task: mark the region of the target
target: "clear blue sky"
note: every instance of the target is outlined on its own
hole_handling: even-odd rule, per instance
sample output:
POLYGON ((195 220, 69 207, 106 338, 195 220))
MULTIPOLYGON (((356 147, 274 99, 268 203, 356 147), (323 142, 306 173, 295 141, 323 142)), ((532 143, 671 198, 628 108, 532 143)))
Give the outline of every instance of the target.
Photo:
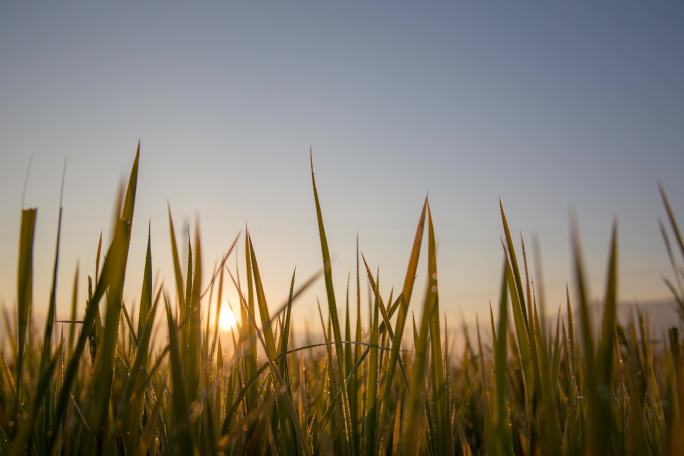
MULTIPOLYGON (((548 303, 559 305, 570 269, 568 214, 577 211, 594 295, 602 292, 611 219, 619 217, 621 299, 644 301, 668 295, 660 277, 670 271, 656 224, 663 217, 656 186, 660 180, 669 192, 676 211, 684 218, 684 11, 682 2, 578 2, 409 4, 401 2, 289 2, 230 4, 152 2, 119 4, 2 2, 0 14, 0 302, 13 306, 22 185, 30 156, 34 158, 26 196, 26 206, 39 206, 36 260, 36 308, 46 306, 62 163, 68 155, 60 296, 65 298, 77 260, 83 272, 91 273, 100 228, 108 235, 115 189, 130 167, 138 138, 142 140, 141 173, 127 288, 128 299, 138 298, 147 222, 152 221, 154 268, 170 286, 166 202, 170 201, 178 224, 200 218, 208 269, 246 222, 250 225, 272 306, 285 297, 291 268, 297 265, 301 279, 320 268, 320 256, 308 171, 308 148, 312 144, 339 295, 343 296, 347 272, 353 269, 356 232, 371 264, 382 266, 383 284, 400 286, 422 200, 428 191, 437 227, 442 308, 449 316, 486 314, 488 301, 497 297, 501 255, 498 198, 506 205, 514 233, 541 240, 548 303)), ((301 318, 317 324, 310 293, 299 309, 301 318)))

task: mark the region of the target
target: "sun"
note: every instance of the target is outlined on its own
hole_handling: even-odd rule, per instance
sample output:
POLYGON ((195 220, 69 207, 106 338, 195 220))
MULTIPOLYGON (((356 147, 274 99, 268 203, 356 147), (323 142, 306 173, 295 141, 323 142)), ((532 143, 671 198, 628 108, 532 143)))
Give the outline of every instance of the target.
POLYGON ((220 329, 224 331, 228 331, 232 330, 238 326, 238 320, 234 312, 227 306, 222 306, 219 316, 218 324, 220 329))

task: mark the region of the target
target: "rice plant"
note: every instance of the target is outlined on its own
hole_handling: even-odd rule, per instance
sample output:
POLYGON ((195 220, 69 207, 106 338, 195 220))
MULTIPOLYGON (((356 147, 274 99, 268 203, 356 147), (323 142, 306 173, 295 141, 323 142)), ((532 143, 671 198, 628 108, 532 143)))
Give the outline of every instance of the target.
MULTIPOLYGON (((123 293, 132 229, 143 229, 134 217, 140 149, 139 145, 110 244, 97 246, 97 264, 89 273, 86 293, 78 290, 78 269, 72 285, 71 314, 66 335, 55 332, 60 233, 58 226, 51 290, 44 327, 38 327, 32 315, 33 299, 33 251, 37 209, 24 209, 21 214, 15 309, 5 309, 0 366, 0 454, 304 454, 468 454, 684 454, 684 345, 677 326, 664 335, 650 334, 647 315, 637 311, 627 323, 617 320, 618 226, 613 226, 600 321, 593 321, 578 232, 573 233, 574 278, 564 311, 547 321, 528 268, 525 246, 514 243, 503 206, 500 210, 503 243, 499 300, 485 324, 477 324, 475 341, 466 333, 462 351, 453 354, 441 317, 434 223, 428 200, 421 209, 404 276, 396 295, 383 296, 377 266, 369 264, 357 247, 356 272, 343 290, 335 283, 315 174, 311 164, 311 181, 321 252, 321 271, 303 280, 292 271, 287 301, 267 303, 256 240, 247 232, 234 240, 213 271, 202 271, 202 238, 178 237, 169 208, 169 239, 153 242, 170 244, 174 276, 156 286, 152 281, 152 240, 149 235, 139 300, 134 313, 125 305, 123 293), (319 311, 323 342, 293 345, 292 309, 301 294, 319 279, 325 282, 325 297, 319 311), (218 324, 225 314, 222 299, 230 288, 239 296, 239 317, 228 321, 231 347, 223 347, 218 324), (425 293, 415 295, 420 255, 427 256, 425 293), (187 244, 187 261, 183 265, 178 245, 187 244), (364 326, 360 316, 367 306, 371 316, 364 326), (243 261, 232 263, 238 249, 244 250, 243 261), (368 303, 360 291, 367 285, 371 291, 368 303)), ((660 225, 673 276, 664 280, 684 319, 684 242, 664 189, 660 189, 667 220, 660 225)))

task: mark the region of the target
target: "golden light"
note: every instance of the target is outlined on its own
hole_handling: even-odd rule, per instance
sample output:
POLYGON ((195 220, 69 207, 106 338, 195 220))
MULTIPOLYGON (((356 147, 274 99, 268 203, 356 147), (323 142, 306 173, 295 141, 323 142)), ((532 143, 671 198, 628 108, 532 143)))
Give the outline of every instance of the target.
POLYGON ((224 304, 221 308, 219 316, 218 324, 220 329, 224 331, 228 331, 232 330, 236 328, 238 324, 238 320, 235 314, 228 306, 224 304))

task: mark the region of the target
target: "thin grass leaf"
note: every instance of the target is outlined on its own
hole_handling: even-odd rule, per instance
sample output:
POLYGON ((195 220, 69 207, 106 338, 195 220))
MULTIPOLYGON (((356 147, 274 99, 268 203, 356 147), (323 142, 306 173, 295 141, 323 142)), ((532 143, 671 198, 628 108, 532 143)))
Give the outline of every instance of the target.
POLYGON ((24 209, 22 213, 19 246, 19 256, 17 272, 17 319, 18 323, 17 334, 16 387, 16 404, 20 404, 26 341, 28 334, 31 317, 33 278, 33 249, 37 209, 24 209))

